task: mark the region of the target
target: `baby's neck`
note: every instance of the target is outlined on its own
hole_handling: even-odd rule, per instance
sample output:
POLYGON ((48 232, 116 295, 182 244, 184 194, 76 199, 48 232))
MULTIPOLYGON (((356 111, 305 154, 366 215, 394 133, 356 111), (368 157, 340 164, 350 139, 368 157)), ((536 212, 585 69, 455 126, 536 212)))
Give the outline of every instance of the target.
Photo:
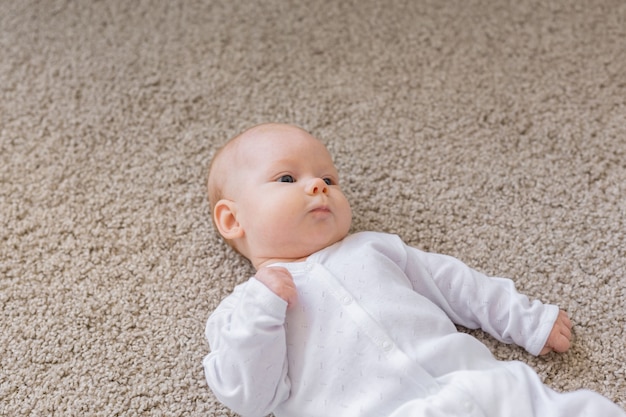
POLYGON ((254 267, 257 271, 261 268, 277 263, 293 263, 302 262, 306 261, 309 256, 297 258, 271 258, 260 260, 256 262, 251 261, 254 267))

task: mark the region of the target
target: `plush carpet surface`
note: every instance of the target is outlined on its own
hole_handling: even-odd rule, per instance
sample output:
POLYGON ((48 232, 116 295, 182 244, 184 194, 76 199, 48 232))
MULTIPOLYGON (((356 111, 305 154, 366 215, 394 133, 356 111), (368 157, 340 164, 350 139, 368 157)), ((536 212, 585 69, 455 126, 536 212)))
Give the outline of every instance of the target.
POLYGON ((221 299, 252 274, 252 268, 217 238, 211 226, 204 185, 207 165, 217 146, 242 129, 267 120, 300 124, 326 143, 334 155, 354 211, 353 231, 374 230, 396 233, 415 247, 456 256, 480 271, 514 279, 520 291, 567 309, 575 323, 575 342, 567 354, 533 358, 517 347, 502 345, 475 331, 499 358, 528 362, 555 390, 594 389, 626 408, 626 3, 620 0, 493 1, 483 0, 376 0, 161 1, 0 1, 0 415, 13 416, 231 416, 206 387, 200 361, 209 350, 203 335, 205 320, 221 299))

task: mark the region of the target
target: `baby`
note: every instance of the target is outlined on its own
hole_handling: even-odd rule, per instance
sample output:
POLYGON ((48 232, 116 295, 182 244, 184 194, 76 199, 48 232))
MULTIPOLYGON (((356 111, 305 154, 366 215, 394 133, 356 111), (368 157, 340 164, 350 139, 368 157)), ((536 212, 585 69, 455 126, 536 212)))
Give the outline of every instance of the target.
POLYGON ((251 128, 228 142, 212 160, 208 183, 209 199, 215 226, 224 239, 255 266, 256 274, 222 301, 207 321, 206 334, 211 350, 203 362, 207 382, 219 400, 242 416, 264 416, 272 412, 277 416, 389 417, 414 416, 625 417, 626 413, 611 401, 594 392, 583 390, 560 394, 543 385, 536 373, 524 363, 497 361, 486 347, 474 337, 456 330, 455 323, 472 329, 481 328, 502 342, 518 344, 534 355, 566 351, 570 347, 571 323, 566 313, 554 306, 532 301, 516 291, 511 280, 487 277, 451 257, 421 251, 404 244, 397 236, 371 232, 349 234, 352 215, 350 206, 340 187, 338 174, 326 146, 305 131, 292 125, 266 124, 251 128))

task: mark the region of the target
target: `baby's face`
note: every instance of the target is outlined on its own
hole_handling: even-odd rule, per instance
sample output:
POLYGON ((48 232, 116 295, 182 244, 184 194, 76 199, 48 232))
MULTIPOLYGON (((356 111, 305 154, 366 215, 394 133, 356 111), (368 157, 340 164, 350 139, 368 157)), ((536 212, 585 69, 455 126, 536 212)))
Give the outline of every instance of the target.
POLYGON ((348 202, 340 188, 338 174, 329 153, 323 144, 306 132, 296 127, 283 125, 270 125, 259 129, 241 141, 234 156, 232 166, 229 170, 228 188, 236 205, 237 219, 244 231, 246 254, 257 267, 269 261, 292 261, 301 259, 344 238, 348 233, 351 222, 351 210, 348 202))

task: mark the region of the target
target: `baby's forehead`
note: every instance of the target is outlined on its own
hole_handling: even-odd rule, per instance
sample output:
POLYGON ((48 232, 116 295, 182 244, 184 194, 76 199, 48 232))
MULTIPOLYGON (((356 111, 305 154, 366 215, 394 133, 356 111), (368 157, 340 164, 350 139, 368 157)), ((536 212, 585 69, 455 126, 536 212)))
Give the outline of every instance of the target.
POLYGON ((220 165, 222 169, 229 170, 246 167, 252 169, 256 168, 248 165, 265 165, 264 162, 277 159, 295 158, 304 152, 307 158, 327 160, 332 164, 332 158, 324 143, 303 129, 292 125, 269 124, 254 127, 242 133, 228 142, 222 149, 220 157, 221 161, 220 165))

